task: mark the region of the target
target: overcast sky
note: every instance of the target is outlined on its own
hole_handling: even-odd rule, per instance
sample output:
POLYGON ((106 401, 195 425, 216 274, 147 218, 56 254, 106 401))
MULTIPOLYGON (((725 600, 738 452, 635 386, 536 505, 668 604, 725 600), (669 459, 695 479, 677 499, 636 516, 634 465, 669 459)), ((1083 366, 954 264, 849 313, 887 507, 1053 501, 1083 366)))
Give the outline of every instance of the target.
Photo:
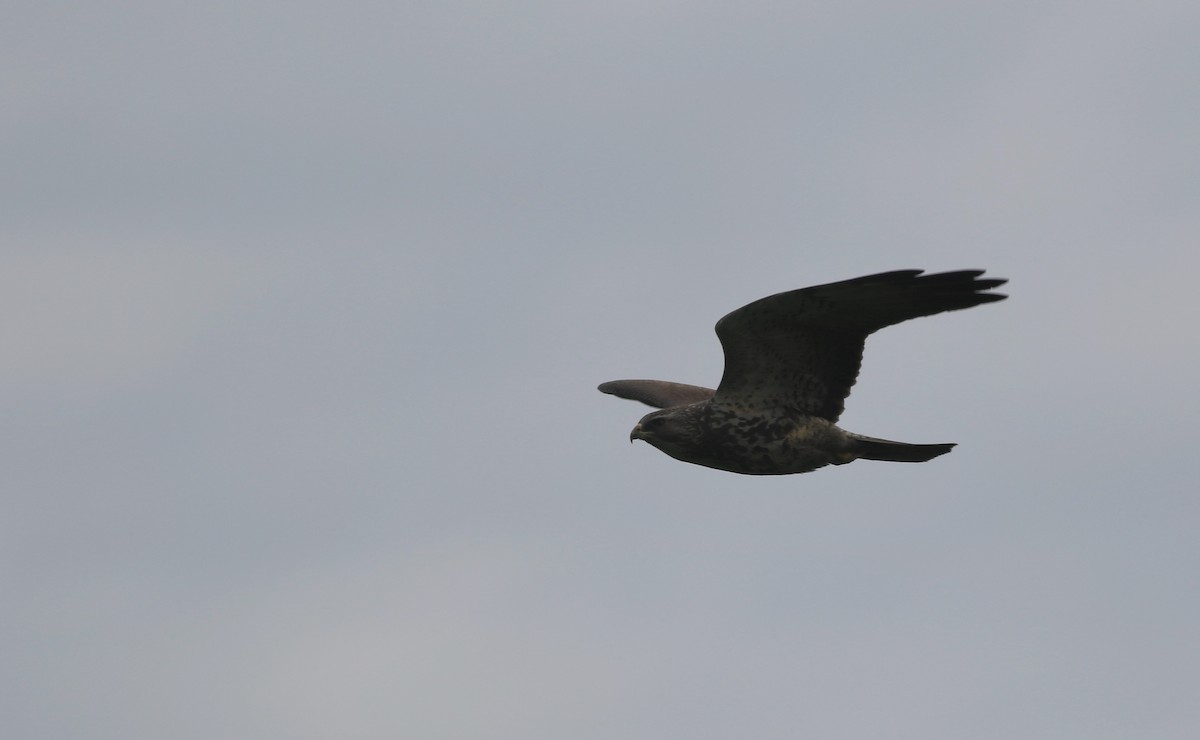
POLYGON ((1193 0, 716 2, 16 2, 0 24, 0 404, 0 735, 27 740, 162 738, 640 740, 671 738, 1111 739, 1197 737, 1200 732, 1200 421, 1200 243, 1200 7, 1193 0), (799 476, 745 477, 681 463, 627 437, 645 407, 595 392, 601 381, 642 376, 715 386, 722 369, 713 323, 735 307, 777 291, 899 268, 983 268, 1010 280, 1006 302, 908 323, 873 337, 842 424, 855 432, 915 442, 959 442, 952 454, 918 466, 865 461, 799 476))

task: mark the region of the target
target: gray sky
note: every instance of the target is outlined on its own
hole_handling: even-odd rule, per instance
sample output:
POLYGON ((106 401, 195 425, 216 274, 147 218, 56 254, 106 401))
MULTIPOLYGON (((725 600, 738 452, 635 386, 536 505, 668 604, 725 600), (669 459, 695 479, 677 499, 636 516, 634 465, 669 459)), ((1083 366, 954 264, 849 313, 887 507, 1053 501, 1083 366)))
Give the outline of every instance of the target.
POLYGON ((1193 2, 318 3, 10 2, 0 29, 0 245, 0 465, 5 483, 0 516, 0 733, 11 738, 606 738, 1193 738, 1200 729, 1200 505, 1196 483, 1200 228, 1200 7, 1193 2), (601 380, 648 376, 713 386, 722 368, 712 324, 727 311, 773 292, 889 269, 972 267, 1010 278, 1009 302, 905 324, 874 337, 843 421, 850 430, 912 442, 959 442, 953 454, 922 466, 863 462, 801 476, 755 479, 683 464, 626 437, 644 407, 596 393, 601 380))

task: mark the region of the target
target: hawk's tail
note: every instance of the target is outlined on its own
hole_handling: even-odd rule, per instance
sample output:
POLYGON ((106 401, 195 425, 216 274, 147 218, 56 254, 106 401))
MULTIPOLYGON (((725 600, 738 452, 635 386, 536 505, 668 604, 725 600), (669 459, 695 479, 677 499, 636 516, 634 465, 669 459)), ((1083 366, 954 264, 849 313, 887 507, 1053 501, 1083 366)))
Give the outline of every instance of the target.
POLYGON ((924 462, 949 452, 955 445, 954 443, 932 444, 913 444, 897 442, 857 435, 852 435, 854 442, 852 449, 859 459, 899 462, 924 462))

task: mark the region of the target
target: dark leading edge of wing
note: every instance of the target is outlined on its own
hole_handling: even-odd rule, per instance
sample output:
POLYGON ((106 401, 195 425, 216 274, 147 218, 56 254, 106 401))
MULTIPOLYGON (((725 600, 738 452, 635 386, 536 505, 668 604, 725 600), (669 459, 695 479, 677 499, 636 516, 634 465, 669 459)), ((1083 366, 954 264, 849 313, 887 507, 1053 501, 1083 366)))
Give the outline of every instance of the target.
POLYGON ((980 279, 982 269, 923 275, 919 269, 889 272, 777 294, 753 302, 724 316, 715 326, 725 354, 725 370, 715 398, 718 402, 762 408, 783 406, 835 422, 844 409, 844 401, 856 379, 866 337, 879 329, 915 318, 1006 299, 1005 295, 983 292, 1007 282, 997 278, 980 279))

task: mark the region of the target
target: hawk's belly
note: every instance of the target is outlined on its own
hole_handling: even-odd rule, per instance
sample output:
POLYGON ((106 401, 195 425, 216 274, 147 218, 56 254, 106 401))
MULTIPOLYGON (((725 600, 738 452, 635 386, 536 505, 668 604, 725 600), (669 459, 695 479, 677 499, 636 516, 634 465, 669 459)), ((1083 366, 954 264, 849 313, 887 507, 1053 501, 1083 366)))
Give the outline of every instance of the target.
POLYGON ((673 456, 701 465, 746 474, 773 475, 807 472, 827 465, 849 462, 855 456, 847 454, 848 438, 845 432, 825 419, 784 414, 765 416, 749 416, 731 411, 712 409, 703 442, 690 451, 689 457, 673 456))

